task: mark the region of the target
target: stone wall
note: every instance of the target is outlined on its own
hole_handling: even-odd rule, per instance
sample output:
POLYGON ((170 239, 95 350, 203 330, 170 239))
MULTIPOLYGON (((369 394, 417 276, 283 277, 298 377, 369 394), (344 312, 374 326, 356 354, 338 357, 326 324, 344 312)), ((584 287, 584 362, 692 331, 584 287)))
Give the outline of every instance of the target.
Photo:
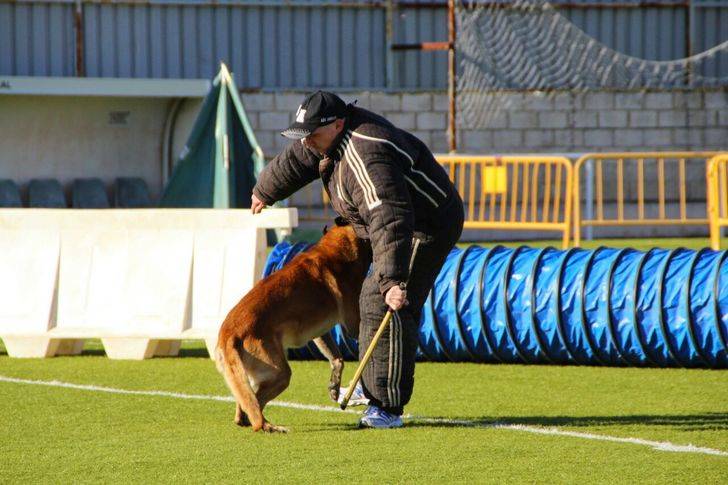
MULTIPOLYGON (((489 128, 481 130, 459 130, 458 151, 464 153, 510 153, 543 152, 573 153, 595 151, 680 150, 707 150, 728 149, 728 89, 700 92, 623 92, 559 93, 551 95, 540 93, 502 93, 508 108, 493 118, 489 128)), ((410 131, 423 140, 435 152, 446 152, 448 147, 446 134, 448 103, 446 92, 398 93, 361 92, 341 94, 346 101, 358 100, 358 105, 384 115, 397 126, 410 131)), ((277 133, 286 126, 303 97, 301 92, 269 93, 243 93, 243 102, 259 141, 267 156, 277 153, 288 141, 277 133)))
MULTIPOLYGON (((501 153, 566 153, 574 160, 577 153, 615 151, 728 150, 728 89, 699 92, 627 92, 559 93, 548 95, 541 93, 502 93, 508 107, 492 119, 491 127, 481 130, 460 130, 458 134, 458 152, 463 153, 488 154, 501 153)), ((346 101, 358 100, 358 105, 384 115, 396 125, 413 133, 425 142, 436 153, 448 152, 446 131, 448 100, 445 92, 395 93, 367 92, 341 94, 346 101)), ((243 93, 243 102, 258 139, 267 157, 272 157, 290 141, 278 134, 286 126, 305 94, 301 92, 273 93, 243 93)), ((707 236, 707 226, 699 225, 601 228, 594 234, 602 237, 707 236)), ((687 209, 690 217, 705 217, 705 177, 701 165, 688 170, 686 181, 689 204, 687 209)), ((494 239, 525 239, 556 236, 552 233, 500 231, 487 231, 487 237, 494 239)), ((295 195, 290 203, 303 208, 320 199, 320 188, 316 185, 295 195)), ((657 210, 653 192, 657 184, 654 173, 645 173, 647 211, 657 210)), ((671 188, 679 186, 677 170, 665 170, 666 186, 671 188)), ((483 240, 483 231, 465 231, 464 240, 483 240)), ((625 197, 634 204, 635 188, 629 186, 625 188, 625 197)), ((614 205, 614 190, 605 190, 605 201, 614 205)), ((670 189, 666 197, 674 203, 679 191, 670 189)), ((304 222, 304 226, 317 227, 321 224, 304 222)), ((316 206, 311 214, 320 212, 321 208, 316 206)))

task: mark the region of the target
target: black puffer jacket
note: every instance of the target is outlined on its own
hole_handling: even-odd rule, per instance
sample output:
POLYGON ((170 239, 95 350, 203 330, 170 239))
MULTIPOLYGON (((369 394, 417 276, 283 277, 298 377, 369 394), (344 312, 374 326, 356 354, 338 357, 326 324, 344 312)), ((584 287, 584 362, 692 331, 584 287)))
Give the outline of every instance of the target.
POLYGON ((444 170, 435 159, 425 144, 414 136, 394 126, 384 118, 361 108, 349 106, 343 131, 326 155, 330 162, 319 168, 320 157, 298 141, 294 142, 268 164, 261 174, 252 192, 267 205, 286 198, 320 176, 329 193, 334 210, 352 224, 358 236, 371 241, 375 272, 383 295, 390 287, 407 280, 413 234, 417 232, 432 235, 449 222, 441 217, 457 203, 462 211, 462 202, 444 170))

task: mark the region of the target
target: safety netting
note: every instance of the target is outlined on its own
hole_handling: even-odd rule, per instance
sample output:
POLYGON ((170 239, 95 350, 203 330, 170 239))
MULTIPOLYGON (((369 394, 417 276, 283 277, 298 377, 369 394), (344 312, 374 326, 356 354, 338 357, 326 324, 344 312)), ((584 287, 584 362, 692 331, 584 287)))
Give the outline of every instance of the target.
POLYGON ((725 71, 715 69, 716 64, 728 62, 728 40, 720 43, 707 50, 684 58, 668 60, 643 59, 620 52, 591 37, 573 23, 552 4, 543 0, 509 0, 479 1, 456 2, 457 39, 456 43, 457 61, 457 87, 458 125, 466 129, 488 128, 492 120, 509 107, 512 97, 506 93, 515 90, 538 91, 549 97, 559 90, 573 92, 607 89, 632 90, 717 87, 728 85, 728 76, 725 71))

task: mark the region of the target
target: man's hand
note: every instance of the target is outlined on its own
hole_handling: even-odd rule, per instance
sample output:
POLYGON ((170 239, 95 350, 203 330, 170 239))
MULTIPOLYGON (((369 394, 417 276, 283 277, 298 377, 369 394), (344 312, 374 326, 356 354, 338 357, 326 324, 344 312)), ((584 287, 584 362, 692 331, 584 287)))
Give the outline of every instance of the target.
POLYGON ((257 214, 261 212, 263 208, 267 207, 266 206, 257 196, 253 194, 251 198, 251 210, 253 214, 257 214))
POLYGON ((406 290, 403 290, 399 285, 395 285, 390 288, 385 295, 385 302, 393 311, 397 311, 405 306, 409 303, 406 298, 406 290))

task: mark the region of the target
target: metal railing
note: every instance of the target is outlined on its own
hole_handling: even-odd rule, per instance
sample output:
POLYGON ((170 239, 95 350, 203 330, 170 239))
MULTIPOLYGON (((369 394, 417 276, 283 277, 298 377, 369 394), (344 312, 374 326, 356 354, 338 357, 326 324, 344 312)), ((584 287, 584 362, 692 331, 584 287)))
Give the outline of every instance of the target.
MULTIPOLYGON (((470 229, 539 230, 561 232, 563 248, 568 246, 571 227, 571 213, 573 174, 572 164, 567 158, 555 156, 489 156, 439 155, 436 160, 441 163, 463 198, 466 218, 464 228, 470 229)), ((299 217, 301 221, 326 221, 333 217, 327 195, 317 184, 310 184, 292 203, 301 206, 299 217)))
MULTIPOLYGON (((537 230, 561 232, 563 247, 568 247, 572 228, 574 246, 580 246, 583 228, 629 226, 704 225, 711 227, 711 245, 717 247, 721 227, 728 225, 728 201, 726 197, 728 153, 687 151, 683 152, 618 152, 585 154, 574 163, 565 157, 516 155, 512 156, 440 155, 436 157, 448 174, 463 199, 466 229, 537 230), (709 212, 709 200, 716 200, 713 214, 709 212), (708 160, 714 168, 708 180, 708 160)), ((325 221, 334 217, 326 194, 319 185, 311 184, 296 197, 295 204, 301 206, 300 217, 301 221, 325 221)))
POLYGON ((443 155, 436 158, 442 164, 463 199, 465 210, 465 229, 478 229, 531 230, 559 231, 562 235, 562 244, 564 248, 568 247, 571 227, 571 198, 573 179, 573 166, 566 157, 552 156, 487 156, 443 155))
POLYGON ((723 153, 712 158, 708 163, 708 207, 710 230, 710 241, 712 249, 716 250, 720 249, 721 228, 728 225, 728 153, 723 153))
POLYGON ((627 226, 708 225, 707 204, 704 213, 701 207, 699 215, 688 213, 688 200, 707 200, 704 187, 707 160, 717 152, 687 152, 630 152, 590 153, 579 158, 574 167, 574 246, 580 246, 582 227, 627 226), (657 186, 645 184, 646 179, 645 172, 653 169, 657 186), (589 171, 593 185, 582 187, 583 170, 589 171), (666 184, 668 171, 676 175, 674 183, 666 184), (586 217, 582 217, 582 202, 586 205, 586 217), (688 182, 700 178, 700 184, 688 182), (612 192, 606 193, 605 187, 612 192))

